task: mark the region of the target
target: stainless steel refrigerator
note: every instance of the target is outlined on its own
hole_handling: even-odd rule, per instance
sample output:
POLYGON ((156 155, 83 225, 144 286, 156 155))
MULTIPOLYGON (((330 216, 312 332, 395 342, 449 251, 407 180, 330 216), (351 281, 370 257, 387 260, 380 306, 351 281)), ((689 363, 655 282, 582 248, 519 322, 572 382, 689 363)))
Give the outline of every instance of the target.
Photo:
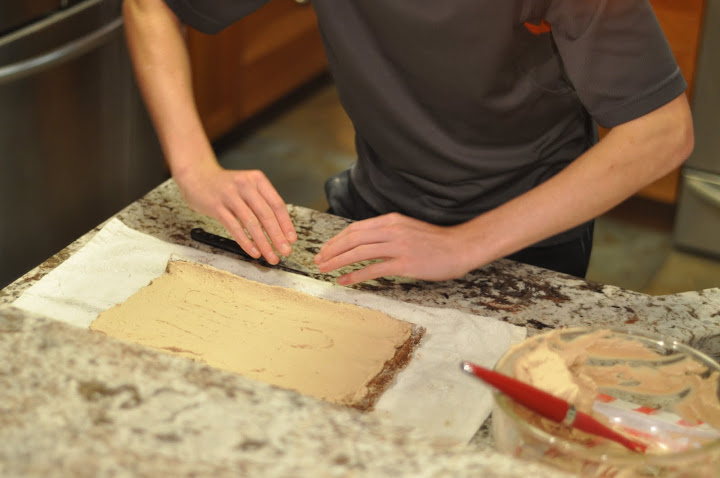
POLYGON ((677 246, 694 252, 720 257, 720 0, 707 0, 697 65, 693 103, 693 115, 695 134, 695 149, 683 169, 677 209, 674 238, 677 246))
POLYGON ((159 145, 135 85, 124 39, 120 0, 1 0, 0 5, 0 288, 37 265, 168 177, 159 145))

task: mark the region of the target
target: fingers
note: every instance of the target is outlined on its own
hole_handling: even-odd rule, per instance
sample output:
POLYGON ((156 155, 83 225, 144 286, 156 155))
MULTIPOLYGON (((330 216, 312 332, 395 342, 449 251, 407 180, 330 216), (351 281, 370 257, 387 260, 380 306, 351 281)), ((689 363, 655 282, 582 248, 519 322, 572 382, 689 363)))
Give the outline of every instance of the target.
POLYGON ((242 224, 238 221, 233 213, 227 209, 220 212, 218 219, 244 251, 255 258, 260 258, 261 253, 253 240, 248 236, 242 224))
POLYGON ((329 240, 315 257, 314 260, 321 272, 328 272, 354 263, 381 258, 389 255, 388 231, 381 229, 352 228, 351 226, 329 240))
MULTIPOLYGON (((234 222, 237 223, 237 227, 243 230, 243 234, 248 236, 256 251, 260 251, 254 256, 251 251, 246 249, 247 252, 255 257, 263 256, 266 260, 272 264, 278 263, 279 259, 267 237, 260 221, 253 211, 245 203, 238 201, 231 208, 234 222)), ((238 242, 244 250, 246 248, 238 241, 238 242)))
POLYGON ((318 269, 322 272, 327 272, 341 268, 349 265, 372 260, 381 259, 385 260, 389 257, 394 257, 392 245, 388 243, 381 242, 372 244, 365 244, 350 248, 344 252, 337 254, 326 260, 317 263, 318 269))
MULTIPOLYGON (((396 214, 385 215, 353 223, 325 243, 315 258, 316 264, 320 265, 326 263, 331 267, 327 270, 332 270, 350 264, 345 261, 338 261, 336 258, 351 250, 363 245, 383 243, 388 247, 392 244, 403 244, 408 236, 408 230, 414 226, 414 220, 396 214)), ((379 251, 379 255, 371 256, 371 251, 378 251, 378 249, 363 249, 364 253, 361 259, 356 254, 352 257, 358 261, 376 259, 389 254, 390 250, 379 251)), ((343 256, 347 258, 352 256, 343 256)))
POLYGON ((349 285, 381 277, 393 275, 402 275, 402 260, 398 259, 393 251, 394 247, 391 243, 379 242, 372 244, 365 244, 353 247, 325 261, 318 264, 318 269, 324 273, 357 263, 379 259, 381 262, 376 262, 359 269, 340 276, 337 280, 340 285, 349 285))
POLYGON ((272 241, 276 245, 282 243, 286 245, 287 253, 280 249, 280 253, 287 254, 291 252, 290 245, 297 240, 297 235, 285 203, 267 178, 263 175, 261 180, 258 185, 258 191, 270 209, 270 213, 265 217, 260 218, 262 224, 265 226, 267 221, 271 225, 265 228, 272 241))
POLYGON ((242 176, 238 175, 234 178, 232 192, 223 196, 222 205, 224 210, 221 215, 221 221, 242 248, 252 256, 257 258, 261 255, 272 264, 279 263, 279 258, 274 249, 273 244, 282 255, 289 255, 292 251, 290 243, 297 240, 297 235, 284 202, 264 174, 259 171, 245 171, 242 176))
POLYGON ((361 269, 353 271, 347 274, 340 276, 337 280, 340 285, 346 286, 370 280, 388 276, 399 275, 394 269, 396 268, 396 261, 390 260, 371 264, 361 269))
POLYGON ((381 229, 389 225, 389 215, 385 215, 364 220, 352 223, 325 243, 321 249, 321 251, 330 250, 335 247, 346 242, 348 237, 365 232, 381 229))
POLYGON ((342 285, 349 285, 389 275, 403 275, 405 262, 402 257, 405 248, 405 240, 397 237, 398 231, 396 218, 384 216, 354 223, 329 240, 314 258, 320 272, 327 272, 365 261, 380 260, 361 269, 350 272, 339 277, 337 282, 342 285))

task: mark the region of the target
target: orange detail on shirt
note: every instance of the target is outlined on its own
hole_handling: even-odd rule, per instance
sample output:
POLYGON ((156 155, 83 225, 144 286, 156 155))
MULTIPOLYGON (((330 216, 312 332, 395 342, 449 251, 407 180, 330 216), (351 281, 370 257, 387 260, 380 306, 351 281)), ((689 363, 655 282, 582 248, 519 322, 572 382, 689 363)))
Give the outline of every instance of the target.
POLYGON ((551 32, 552 29, 550 24, 545 20, 543 19, 539 25, 534 24, 529 22, 525 22, 524 25, 529 32, 535 35, 539 35, 551 32))

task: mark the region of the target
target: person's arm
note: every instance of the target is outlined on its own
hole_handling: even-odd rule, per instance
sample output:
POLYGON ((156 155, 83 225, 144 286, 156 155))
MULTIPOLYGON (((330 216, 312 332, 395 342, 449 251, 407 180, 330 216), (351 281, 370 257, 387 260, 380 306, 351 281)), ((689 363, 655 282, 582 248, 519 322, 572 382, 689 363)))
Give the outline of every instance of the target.
POLYGON ((262 255, 271 263, 277 263, 279 259, 273 249, 273 243, 281 254, 288 255, 291 251, 290 243, 296 241, 296 234, 284 202, 264 174, 259 171, 237 171, 225 170, 219 165, 200 120, 193 97, 190 62, 182 32, 182 26, 175 15, 162 0, 124 0, 123 7, 127 39, 137 79, 173 176, 189 206, 199 212, 213 217, 220 221, 245 251, 255 257, 262 255))
POLYGON ((597 144, 562 171, 544 183, 499 207, 458 226, 446 227, 435 226, 397 214, 391 214, 354 223, 326 243, 315 259, 321 271, 326 272, 367 260, 382 259, 356 271, 341 276, 337 282, 347 285, 385 276, 401 276, 429 280, 452 279, 596 217, 618 204, 652 182, 680 166, 692 151, 694 141, 691 114, 685 94, 646 115, 615 127, 597 144))

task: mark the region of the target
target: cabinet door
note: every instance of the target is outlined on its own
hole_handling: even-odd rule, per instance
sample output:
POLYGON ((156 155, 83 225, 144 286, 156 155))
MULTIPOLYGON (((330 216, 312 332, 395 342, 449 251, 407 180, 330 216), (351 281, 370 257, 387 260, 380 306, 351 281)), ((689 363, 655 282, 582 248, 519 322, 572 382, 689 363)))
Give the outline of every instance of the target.
POLYGON ((240 123, 327 69, 327 64, 314 11, 309 3, 295 0, 272 0, 262 8, 216 35, 206 35, 193 30, 188 32, 188 44, 193 70, 193 81, 197 105, 206 130, 211 140, 229 131, 240 123))

